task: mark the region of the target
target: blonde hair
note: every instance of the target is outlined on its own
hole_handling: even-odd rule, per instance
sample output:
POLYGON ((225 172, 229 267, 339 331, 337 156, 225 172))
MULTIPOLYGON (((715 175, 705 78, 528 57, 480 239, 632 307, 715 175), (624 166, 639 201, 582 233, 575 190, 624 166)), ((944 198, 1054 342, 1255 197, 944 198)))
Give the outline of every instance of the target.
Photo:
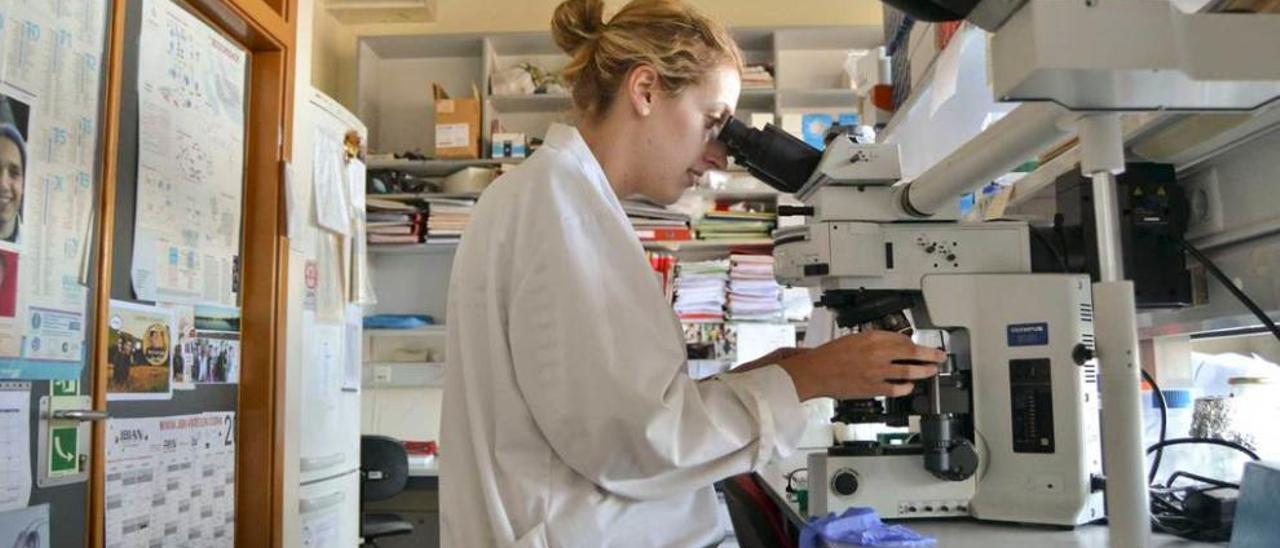
POLYGON ((728 64, 742 71, 741 52, 724 27, 700 13, 680 0, 632 0, 605 24, 603 0, 567 0, 556 8, 551 25, 554 41, 572 58, 562 73, 571 86, 574 105, 579 111, 588 115, 600 115, 609 107, 623 80, 632 68, 641 64, 651 66, 658 74, 660 88, 673 95, 699 83, 704 75, 718 66, 728 64))

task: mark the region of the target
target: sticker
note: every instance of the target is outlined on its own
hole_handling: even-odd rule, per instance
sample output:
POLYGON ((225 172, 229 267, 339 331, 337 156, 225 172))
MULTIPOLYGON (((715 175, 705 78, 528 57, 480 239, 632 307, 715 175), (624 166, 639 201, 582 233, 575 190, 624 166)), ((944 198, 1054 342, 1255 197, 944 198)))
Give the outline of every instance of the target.
POLYGON ((1049 344, 1048 324, 1043 322, 1038 323, 1012 324, 1007 326, 1007 343, 1009 347, 1028 346, 1043 346, 1049 344))

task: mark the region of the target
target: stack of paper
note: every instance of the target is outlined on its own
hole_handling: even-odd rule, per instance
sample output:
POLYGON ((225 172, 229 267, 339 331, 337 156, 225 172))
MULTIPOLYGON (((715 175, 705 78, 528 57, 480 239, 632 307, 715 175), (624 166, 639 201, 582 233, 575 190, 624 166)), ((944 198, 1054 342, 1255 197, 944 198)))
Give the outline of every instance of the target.
POLYGON ((782 292, 774 277, 773 267, 774 263, 773 257, 768 255, 748 255, 734 254, 730 259, 731 264, 728 303, 728 318, 732 321, 776 322, 782 320, 783 311, 781 298, 782 292))
POLYGON ((426 228, 426 243, 455 243, 459 241, 470 218, 474 204, 474 200, 460 199, 428 199, 428 204, 426 228))
POLYGON ((699 238, 707 240, 716 239, 765 239, 769 238, 776 221, 776 214, 772 213, 739 211, 710 211, 695 226, 699 238))
POLYGON ((368 243, 372 245, 403 244, 411 244, 420 242, 422 233, 422 218, 417 208, 401 202, 369 197, 366 202, 366 230, 368 243))
POLYGON ((676 298, 674 306, 675 311, 682 321, 724 321, 725 287, 729 277, 729 260, 717 260, 682 263, 678 265, 675 287, 676 298))

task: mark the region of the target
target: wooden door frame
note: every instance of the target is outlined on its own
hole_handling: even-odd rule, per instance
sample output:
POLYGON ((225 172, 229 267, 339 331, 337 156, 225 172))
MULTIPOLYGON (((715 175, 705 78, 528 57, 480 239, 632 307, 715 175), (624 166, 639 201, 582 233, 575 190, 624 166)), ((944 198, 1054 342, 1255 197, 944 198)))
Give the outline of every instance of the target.
MULTIPOLYGON (((250 75, 246 119, 246 151, 242 225, 241 288, 241 364, 237 405, 236 546, 282 546, 285 367, 285 343, 288 243, 285 237, 283 165, 291 156, 294 75, 296 54, 296 0, 185 0, 198 16, 249 51, 250 75)), ((93 380, 93 408, 106 409, 107 361, 107 313, 110 301, 116 186, 121 98, 123 79, 126 4, 132 0, 111 0, 107 69, 106 107, 103 122, 103 167, 99 190, 96 253, 100 261, 95 272, 97 319, 93 328, 94 343, 90 361, 93 380)), ((105 456, 106 425, 99 421, 93 425, 92 464, 87 513, 89 520, 88 546, 104 546, 105 456)))

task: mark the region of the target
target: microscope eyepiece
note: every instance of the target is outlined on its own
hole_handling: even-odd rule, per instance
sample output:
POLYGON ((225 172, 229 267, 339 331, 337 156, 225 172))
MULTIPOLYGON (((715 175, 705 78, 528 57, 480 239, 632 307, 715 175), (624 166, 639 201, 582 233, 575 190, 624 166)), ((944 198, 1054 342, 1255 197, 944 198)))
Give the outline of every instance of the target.
POLYGON ((798 191, 809 179, 821 159, 821 152, 799 139, 770 124, 762 130, 755 129, 733 117, 729 117, 725 122, 717 138, 728 150, 737 163, 747 168, 750 173, 780 191, 791 193, 798 191))

